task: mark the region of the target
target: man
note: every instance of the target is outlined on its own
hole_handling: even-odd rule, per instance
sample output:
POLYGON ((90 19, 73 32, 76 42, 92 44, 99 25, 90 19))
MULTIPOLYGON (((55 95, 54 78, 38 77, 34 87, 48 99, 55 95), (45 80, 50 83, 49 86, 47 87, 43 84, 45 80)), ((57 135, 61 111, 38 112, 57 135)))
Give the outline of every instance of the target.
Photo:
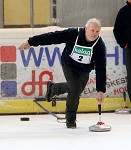
POLYGON ((54 83, 51 81, 48 82, 47 87, 46 98, 49 103, 54 95, 58 95, 66 93, 68 93, 66 103, 66 124, 67 128, 76 128, 76 113, 78 108, 80 95, 84 89, 86 85, 89 78, 89 74, 95 67, 96 75, 96 89, 98 93, 97 100, 101 103, 103 102, 104 98, 104 93, 106 90, 106 64, 105 49, 105 45, 101 37, 99 36, 101 28, 101 23, 98 19, 94 18, 89 20, 88 20, 84 28, 69 28, 65 30, 61 31, 57 31, 44 34, 32 37, 27 42, 22 44, 19 48, 20 50, 27 49, 31 46, 45 45, 56 44, 65 43, 65 47, 62 53, 61 59, 62 63, 62 67, 65 78, 67 82, 63 83, 54 83))
POLYGON ((130 100, 131 103, 131 0, 128 0, 126 5, 120 9, 117 15, 115 22, 114 29, 113 28, 114 35, 118 44, 119 44, 121 48, 125 49, 126 57, 126 63, 127 77, 128 81, 127 79, 127 88, 130 100))

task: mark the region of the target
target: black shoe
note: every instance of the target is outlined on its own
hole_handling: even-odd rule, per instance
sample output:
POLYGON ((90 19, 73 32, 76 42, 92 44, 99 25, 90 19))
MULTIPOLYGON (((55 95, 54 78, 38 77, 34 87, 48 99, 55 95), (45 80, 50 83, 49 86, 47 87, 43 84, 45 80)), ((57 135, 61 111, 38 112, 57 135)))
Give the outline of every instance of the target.
POLYGON ((47 102, 53 101, 52 100, 52 98, 54 95, 52 88, 52 85, 55 84, 51 81, 48 81, 47 85, 47 89, 45 97, 47 102))
POLYGON ((76 127, 76 122, 77 121, 73 120, 72 121, 66 120, 66 124, 67 128, 75 129, 76 127))

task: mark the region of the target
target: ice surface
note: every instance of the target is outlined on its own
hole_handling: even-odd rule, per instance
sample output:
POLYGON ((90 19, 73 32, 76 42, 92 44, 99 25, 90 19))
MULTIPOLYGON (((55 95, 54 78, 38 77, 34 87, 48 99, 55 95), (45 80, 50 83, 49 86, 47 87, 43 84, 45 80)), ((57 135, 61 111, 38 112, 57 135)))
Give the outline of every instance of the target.
MULTIPOLYGON (((112 127, 111 131, 107 132, 93 132, 89 131, 89 126, 93 125, 97 123, 99 117, 97 113, 89 113, 85 114, 77 114, 77 129, 67 129, 64 123, 58 123, 55 117, 46 114, 40 115, 18 115, 0 116, 0 150, 99 150, 97 149, 104 150, 130 150, 131 140, 131 114, 124 114, 106 113, 102 113, 101 120, 112 127), (20 121, 20 117, 29 117, 31 121, 20 121)), ((59 116, 64 117, 64 113, 59 116)))

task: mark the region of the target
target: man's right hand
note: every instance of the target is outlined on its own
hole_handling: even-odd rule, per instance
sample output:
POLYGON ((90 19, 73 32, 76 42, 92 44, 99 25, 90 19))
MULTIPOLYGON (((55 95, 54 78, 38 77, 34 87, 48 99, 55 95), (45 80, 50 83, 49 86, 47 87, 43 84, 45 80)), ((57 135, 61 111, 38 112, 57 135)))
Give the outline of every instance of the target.
POLYGON ((22 43, 18 48, 18 50, 26 50, 30 48, 30 46, 28 42, 24 43, 22 43))

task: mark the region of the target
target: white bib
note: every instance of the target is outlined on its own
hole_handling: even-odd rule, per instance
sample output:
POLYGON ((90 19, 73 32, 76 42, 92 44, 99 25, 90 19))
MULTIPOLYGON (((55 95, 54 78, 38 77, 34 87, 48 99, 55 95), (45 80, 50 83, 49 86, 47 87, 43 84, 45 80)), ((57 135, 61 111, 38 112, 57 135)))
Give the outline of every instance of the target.
POLYGON ((91 61, 93 48, 99 39, 101 37, 99 37, 93 45, 92 47, 81 46, 76 44, 78 39, 78 35, 74 46, 74 47, 70 56, 72 59, 80 63, 86 64, 90 64, 91 61))

